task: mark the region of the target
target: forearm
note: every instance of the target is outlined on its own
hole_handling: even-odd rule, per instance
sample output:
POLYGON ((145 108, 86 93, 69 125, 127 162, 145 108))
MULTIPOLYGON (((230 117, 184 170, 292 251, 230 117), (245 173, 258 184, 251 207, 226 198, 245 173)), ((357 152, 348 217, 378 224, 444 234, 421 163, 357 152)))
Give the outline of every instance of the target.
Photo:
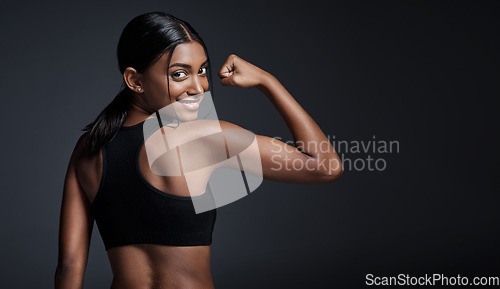
POLYGON ((55 282, 55 289, 82 289, 83 287, 84 272, 81 268, 68 266, 58 265, 56 269, 54 284, 55 282))
POLYGON ((268 98, 276 108, 289 128, 295 141, 297 148, 304 152, 310 156, 319 160, 324 159, 338 159, 338 156, 331 144, 320 128, 312 118, 300 105, 277 79, 270 74, 266 73, 260 85, 257 86, 268 98))
POLYGON ((264 93, 276 108, 284 120, 293 135, 296 149, 282 142, 277 143, 279 149, 283 148, 287 150, 276 153, 270 146, 274 145, 271 137, 261 137, 259 145, 262 149, 263 160, 268 163, 262 167, 268 168, 266 174, 268 178, 290 181, 297 173, 288 174, 288 179, 283 173, 280 177, 274 172, 272 166, 269 162, 275 163, 273 159, 280 154, 285 158, 281 163, 288 163, 289 157, 294 161, 298 160, 305 161, 307 170, 311 168, 313 172, 304 173, 304 167, 298 171, 304 181, 316 180, 318 175, 327 180, 337 179, 342 174, 343 170, 340 158, 327 138, 317 124, 289 93, 274 76, 233 54, 231 54, 218 72, 222 86, 233 86, 245 88, 256 87, 264 93))

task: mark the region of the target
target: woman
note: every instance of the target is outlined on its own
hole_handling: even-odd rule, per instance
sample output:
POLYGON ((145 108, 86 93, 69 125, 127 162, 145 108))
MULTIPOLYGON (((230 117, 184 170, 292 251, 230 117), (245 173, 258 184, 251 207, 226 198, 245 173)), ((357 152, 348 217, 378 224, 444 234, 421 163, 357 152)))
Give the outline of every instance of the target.
MULTIPOLYGON (((94 219, 97 224, 105 245, 113 273, 111 288, 214 288, 210 266, 210 245, 216 210, 195 214, 185 176, 162 176, 152 172, 148 164, 141 127, 151 115, 168 105, 175 105, 179 111, 191 105, 182 100, 205 94, 209 88, 207 73, 210 69, 207 51, 203 41, 189 24, 166 13, 153 12, 138 16, 128 23, 121 35, 118 46, 118 62, 124 81, 124 88, 93 122, 84 128, 85 132, 78 141, 70 160, 65 180, 60 220, 59 255, 55 278, 55 288, 82 288, 94 219)), ((282 182, 315 184, 334 181, 342 175, 343 171, 339 157, 318 126, 274 76, 234 55, 230 55, 219 71, 222 85, 247 88, 258 87, 277 109, 293 134, 297 147, 291 146, 273 138, 256 134, 263 178, 282 182)), ((237 125, 221 120, 219 124, 222 131, 237 130, 247 131, 237 125)))

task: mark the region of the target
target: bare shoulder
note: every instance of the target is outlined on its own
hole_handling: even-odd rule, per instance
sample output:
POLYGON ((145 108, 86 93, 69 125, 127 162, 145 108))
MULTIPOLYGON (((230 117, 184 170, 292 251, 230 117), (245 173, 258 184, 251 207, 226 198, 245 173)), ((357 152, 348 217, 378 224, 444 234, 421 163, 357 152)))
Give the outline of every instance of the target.
POLYGON ((72 154, 72 162, 73 160, 75 166, 80 166, 86 162, 87 162, 93 158, 95 158, 97 154, 96 153, 93 157, 89 152, 86 144, 87 136, 88 138, 88 133, 84 132, 78 139, 74 147, 72 154))
POLYGON ((219 120, 220 127, 224 134, 224 138, 225 142, 229 149, 233 153, 240 152, 249 147, 257 140, 262 137, 256 134, 251 131, 233 123, 221 120, 219 120))
POLYGON ((246 140, 250 139, 266 137, 261 135, 257 134, 250 130, 233 123, 227 121, 219 120, 219 123, 221 130, 225 132, 226 136, 231 135, 235 138, 242 138, 246 140))
POLYGON ((230 122, 222 120, 219 120, 219 124, 222 130, 237 129, 244 129, 242 127, 230 122))
POLYGON ((96 185, 100 182, 100 178, 102 174, 102 149, 97 153, 91 155, 87 147, 86 141, 88 137, 88 133, 83 133, 79 138, 76 143, 72 154, 71 161, 73 164, 77 178, 80 184, 84 190, 90 200, 97 190, 96 185))

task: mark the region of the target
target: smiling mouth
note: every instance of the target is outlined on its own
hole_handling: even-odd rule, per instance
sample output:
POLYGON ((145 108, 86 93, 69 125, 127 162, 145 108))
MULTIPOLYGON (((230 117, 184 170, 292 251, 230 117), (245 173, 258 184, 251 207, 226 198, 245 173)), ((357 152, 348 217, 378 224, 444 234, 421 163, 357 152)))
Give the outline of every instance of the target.
POLYGON ((201 93, 201 94, 196 95, 189 97, 188 97, 178 100, 178 102, 183 103, 192 103, 197 102, 201 99, 204 94, 205 93, 201 93))
POLYGON ((204 93, 193 96, 176 101, 188 110, 194 111, 198 110, 203 94, 204 93))

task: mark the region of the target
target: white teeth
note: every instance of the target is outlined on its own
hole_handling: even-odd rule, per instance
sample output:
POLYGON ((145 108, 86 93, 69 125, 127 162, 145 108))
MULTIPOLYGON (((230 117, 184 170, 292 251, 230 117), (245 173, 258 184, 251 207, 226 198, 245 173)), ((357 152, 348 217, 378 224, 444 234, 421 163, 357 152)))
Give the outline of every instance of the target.
POLYGON ((200 95, 196 95, 190 98, 186 98, 179 100, 179 102, 186 103, 193 103, 198 102, 203 95, 204 94, 198 94, 200 95))
POLYGON ((199 100, 198 102, 182 103, 183 106, 187 109, 193 111, 198 110, 199 106, 199 100))

